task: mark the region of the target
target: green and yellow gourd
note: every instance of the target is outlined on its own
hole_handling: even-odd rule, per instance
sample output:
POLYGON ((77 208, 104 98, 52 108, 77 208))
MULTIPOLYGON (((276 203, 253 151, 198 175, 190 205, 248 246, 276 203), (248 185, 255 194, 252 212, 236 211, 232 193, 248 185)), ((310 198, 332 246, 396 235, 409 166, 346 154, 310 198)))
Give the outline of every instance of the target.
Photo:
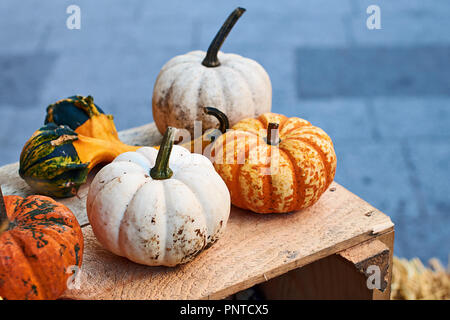
POLYGON ((113 116, 105 114, 102 109, 95 104, 92 96, 83 97, 85 96, 76 95, 65 99, 62 99, 47 107, 47 114, 45 120, 45 124, 54 123, 57 125, 63 125, 67 126, 79 134, 90 137, 113 141, 120 144, 124 144, 119 139, 117 130, 114 123, 113 116))
POLYGON ((137 150, 140 146, 130 146, 120 141, 112 116, 104 114, 102 110, 94 104, 92 97, 73 96, 59 101, 47 108, 46 124, 32 135, 23 148, 20 158, 19 174, 34 190, 42 194, 58 197, 68 197, 76 195, 80 186, 86 182, 89 171, 98 164, 111 162, 116 156, 124 152, 137 150))
POLYGON ((68 126, 58 126, 53 123, 49 123, 44 126, 35 132, 25 145, 21 153, 20 162, 19 174, 33 189, 41 194, 57 197, 68 197, 76 195, 80 186, 86 182, 89 171, 99 163, 110 162, 118 155, 124 152, 137 150, 139 147, 124 145, 126 144, 89 137, 77 133, 68 126))

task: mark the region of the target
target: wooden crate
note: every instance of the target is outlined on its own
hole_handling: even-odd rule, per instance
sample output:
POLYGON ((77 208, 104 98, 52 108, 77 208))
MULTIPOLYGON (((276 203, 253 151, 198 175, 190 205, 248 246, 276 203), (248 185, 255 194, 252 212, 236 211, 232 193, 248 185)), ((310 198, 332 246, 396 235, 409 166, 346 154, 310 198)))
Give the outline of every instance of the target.
MULTIPOLYGON (((259 215, 233 207, 225 234, 217 243, 188 263, 174 268, 141 266, 106 251, 97 241, 88 222, 85 206, 89 183, 80 188, 78 196, 60 200, 72 210, 83 228, 85 243, 84 261, 79 280, 75 287, 66 291, 63 298, 72 299, 221 299, 258 284, 267 299, 389 299, 394 235, 394 226, 390 218, 340 185, 334 182, 315 205, 305 210, 288 214, 259 215), (382 277, 380 290, 367 288, 367 268, 373 265, 378 266, 382 277)), ((0 181, 5 195, 13 194, 24 196, 32 194, 30 188, 18 175, 18 162, 0 168, 0 181)), ((152 146, 160 143, 162 137, 153 123, 144 126, 120 132, 120 136, 123 141, 130 144, 152 146)))

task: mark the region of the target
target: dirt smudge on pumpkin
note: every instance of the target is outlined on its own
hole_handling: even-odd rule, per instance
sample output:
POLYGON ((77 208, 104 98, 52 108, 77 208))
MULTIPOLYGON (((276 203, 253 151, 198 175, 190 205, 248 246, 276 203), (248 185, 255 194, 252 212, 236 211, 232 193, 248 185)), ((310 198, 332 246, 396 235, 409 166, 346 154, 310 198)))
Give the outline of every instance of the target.
POLYGON ((171 252, 174 257, 179 257, 181 264, 191 261, 192 259, 204 249, 207 243, 206 229, 202 228, 194 228, 195 219, 189 216, 185 215, 181 217, 183 221, 172 233, 172 245, 171 252))
POLYGON ((160 242, 159 235, 154 233, 150 239, 141 239, 142 246, 147 249, 149 248, 151 249, 149 254, 150 259, 157 260, 158 260, 160 253, 160 242))

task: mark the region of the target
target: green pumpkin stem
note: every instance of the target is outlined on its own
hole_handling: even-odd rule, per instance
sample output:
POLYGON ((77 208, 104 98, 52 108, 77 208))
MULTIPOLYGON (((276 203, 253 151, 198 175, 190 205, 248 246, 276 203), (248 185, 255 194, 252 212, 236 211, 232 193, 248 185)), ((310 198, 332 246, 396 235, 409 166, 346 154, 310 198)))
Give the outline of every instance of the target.
POLYGON ((228 117, 222 112, 216 108, 212 107, 205 107, 204 110, 205 113, 209 115, 212 115, 217 118, 220 124, 219 126, 219 130, 223 133, 225 133, 229 128, 230 127, 228 117))
POLYGON ((176 128, 172 127, 168 127, 164 135, 160 148, 158 152, 156 161, 154 167, 150 171, 150 176, 156 180, 160 180, 169 179, 173 174, 172 170, 169 167, 169 160, 174 142, 176 130, 176 128))
POLYGON ((277 123, 272 123, 272 122, 268 124, 266 142, 270 145, 277 145, 280 143, 279 134, 279 124, 277 123))
POLYGON ((202 62, 203 65, 207 67, 216 67, 221 65, 218 59, 218 53, 221 47, 229 33, 235 24, 242 15, 246 10, 244 8, 238 7, 230 14, 222 26, 211 43, 208 49, 206 56, 202 62))
POLYGON ((5 231, 9 229, 10 225, 10 221, 7 215, 7 213, 3 197, 1 186, 0 187, 0 235, 5 231))
POLYGON ((90 95, 88 95, 85 99, 87 103, 88 106, 92 105, 93 103, 94 105, 94 98, 90 95))

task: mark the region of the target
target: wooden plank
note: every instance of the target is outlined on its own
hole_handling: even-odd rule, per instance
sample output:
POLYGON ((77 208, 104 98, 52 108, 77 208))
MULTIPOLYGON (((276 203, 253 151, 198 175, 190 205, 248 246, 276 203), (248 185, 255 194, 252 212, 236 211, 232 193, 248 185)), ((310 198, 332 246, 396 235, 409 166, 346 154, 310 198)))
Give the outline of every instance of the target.
POLYGON ((391 249, 378 239, 372 239, 305 266, 291 271, 281 276, 259 285, 259 288, 267 299, 282 299, 286 300, 303 299, 308 299, 312 300, 319 299, 341 300, 356 299, 372 300, 375 299, 389 299, 389 294, 386 294, 390 287, 390 278, 388 275, 389 266, 390 262, 389 258, 391 249), (382 286, 382 290, 373 289, 368 287, 366 269, 371 265, 377 265, 381 270, 380 278, 385 279, 385 283, 381 282, 382 286))
POLYGON ((350 263, 361 273, 367 277, 368 277, 374 272, 369 269, 370 266, 377 266, 380 270, 380 291, 384 292, 388 284, 388 276, 389 260, 390 250, 384 243, 376 239, 371 240, 345 250, 339 253, 341 257, 350 263))
MULTIPOLYGON (((388 217, 338 184, 334 182, 329 189, 314 206, 300 212, 285 214, 259 215, 233 207, 224 237, 190 263, 174 268, 140 266, 120 257, 115 256, 102 248, 95 238, 89 225, 84 227, 85 247, 84 260, 78 288, 73 288, 65 293, 64 298, 77 299, 220 299, 297 268, 308 264, 393 230, 393 224, 388 217)), ((13 164, 0 168, 0 181, 6 194, 28 195, 33 193, 18 175, 18 164, 13 164)), ((125 131, 120 133, 121 139, 129 144, 142 145, 157 145, 162 138, 153 123, 145 126, 125 131)), ((72 210, 82 226, 88 223, 85 210, 89 182, 79 190, 78 197, 59 200, 72 210)))
POLYGON ((382 292, 378 290, 374 290, 373 300, 389 300, 391 296, 392 271, 393 265, 394 250, 394 246, 395 230, 388 232, 378 236, 377 239, 385 244, 389 249, 389 261, 386 279, 388 283, 385 290, 382 292))

